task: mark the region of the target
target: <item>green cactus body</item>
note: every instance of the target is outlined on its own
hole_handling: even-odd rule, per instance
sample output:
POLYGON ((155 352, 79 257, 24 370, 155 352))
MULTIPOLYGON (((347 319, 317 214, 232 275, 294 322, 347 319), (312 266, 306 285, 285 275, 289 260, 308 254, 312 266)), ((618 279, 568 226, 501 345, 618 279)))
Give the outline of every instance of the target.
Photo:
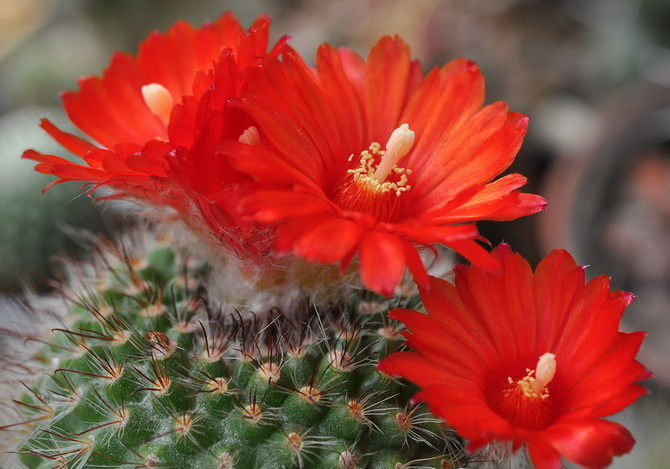
MULTIPOLYGON (((376 371, 377 359, 401 347, 401 336, 386 322, 382 300, 374 311, 357 296, 327 308, 306 307, 290 316, 274 309, 260 316, 245 312, 233 314, 206 302, 202 281, 207 271, 202 266, 189 272, 177 251, 163 246, 155 249, 143 260, 112 265, 100 291, 90 286, 85 293, 69 298, 70 315, 65 326, 55 328, 35 357, 44 364, 40 376, 25 385, 23 394, 15 402, 21 418, 1 429, 21 432, 22 443, 15 449, 19 461, 27 468, 159 467, 216 469, 287 468, 360 468, 459 467, 465 460, 460 442, 422 407, 408 404, 415 390, 376 371)), ((409 307, 410 299, 395 301, 409 307)))

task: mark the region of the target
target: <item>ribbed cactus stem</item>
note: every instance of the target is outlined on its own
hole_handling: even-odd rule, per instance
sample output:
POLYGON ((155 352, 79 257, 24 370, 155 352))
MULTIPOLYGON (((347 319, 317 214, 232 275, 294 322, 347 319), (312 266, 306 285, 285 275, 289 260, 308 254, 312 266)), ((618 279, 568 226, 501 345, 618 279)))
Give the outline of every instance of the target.
MULTIPOLYGON (((409 404, 415 390, 375 370, 379 357, 399 349, 403 343, 396 327, 385 318, 388 302, 370 293, 357 293, 328 309, 304 306, 286 314, 278 310, 235 313, 205 294, 207 267, 169 247, 158 247, 129 263, 126 256, 106 253, 105 262, 97 262, 100 291, 87 287, 76 291, 63 284, 70 313, 45 339, 29 365, 36 377, 16 400, 14 420, 0 427, 23 441, 15 449, 18 459, 15 466, 39 469, 98 467, 165 467, 189 469, 371 468, 450 467, 462 461, 463 451, 457 439, 422 406, 409 404)), ((409 299, 397 298, 394 303, 411 307, 409 299)))

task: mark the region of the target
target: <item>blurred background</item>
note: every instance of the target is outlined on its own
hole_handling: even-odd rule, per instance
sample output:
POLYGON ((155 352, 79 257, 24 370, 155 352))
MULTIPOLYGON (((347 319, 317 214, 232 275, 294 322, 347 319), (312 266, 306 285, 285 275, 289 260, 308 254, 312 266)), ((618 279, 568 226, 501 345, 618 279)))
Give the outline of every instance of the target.
POLYGON ((670 3, 666 0, 337 0, 0 0, 0 314, 9 307, 5 298, 20 291, 26 283, 43 290, 51 273, 49 260, 58 254, 79 255, 67 227, 83 227, 98 232, 122 223, 117 216, 80 193, 76 182, 57 186, 44 195, 39 192, 52 178, 32 172, 32 163, 19 158, 25 148, 64 154, 36 125, 42 116, 67 129, 67 121, 59 106, 59 91, 75 89, 78 76, 102 73, 114 49, 135 53, 138 43, 153 29, 164 30, 180 17, 198 25, 232 9, 247 27, 258 14, 269 13, 273 19, 273 37, 291 34, 293 47, 309 58, 322 41, 355 49, 364 54, 384 34, 400 34, 411 46, 415 57, 421 60, 425 70, 462 55, 477 60, 486 77, 489 102, 505 99, 513 110, 531 115, 531 126, 525 144, 512 170, 523 173, 531 181, 525 190, 545 195, 550 207, 541 214, 511 223, 483 223, 479 228, 495 244, 505 240, 534 263, 554 248, 568 248, 581 264, 589 264, 588 275, 611 275, 613 287, 634 292, 637 298, 625 315, 625 329, 650 331, 639 358, 657 377, 646 383, 652 394, 615 418, 630 427, 639 443, 631 455, 618 459, 613 467, 667 468, 670 454, 666 439, 670 431, 670 77, 670 3))

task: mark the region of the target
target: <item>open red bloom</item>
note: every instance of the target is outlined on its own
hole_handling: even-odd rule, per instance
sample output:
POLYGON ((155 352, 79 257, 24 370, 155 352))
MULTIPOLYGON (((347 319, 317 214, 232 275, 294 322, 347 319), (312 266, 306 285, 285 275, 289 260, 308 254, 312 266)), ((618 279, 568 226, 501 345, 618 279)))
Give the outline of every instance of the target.
POLYGON ((631 435, 622 425, 601 418, 622 410, 646 391, 635 383, 651 375, 635 358, 645 333, 619 333, 620 318, 633 297, 630 293, 609 290, 609 278, 602 276, 585 283, 584 272, 566 251, 555 250, 532 271, 527 262, 503 244, 492 251, 503 267, 502 275, 488 272, 478 267, 457 266, 455 284, 431 277, 430 288, 420 290, 428 315, 398 308, 389 314, 404 323, 409 331, 405 335, 414 351, 396 353, 381 361, 379 369, 406 378, 423 388, 416 397, 428 402, 431 409, 470 441, 469 449, 474 450, 492 441, 511 441, 514 449, 525 444, 534 463, 539 469, 560 469, 562 457, 588 468, 603 468, 611 462, 613 456, 629 452, 635 442, 631 435))
POLYGON ((307 66, 292 50, 284 51, 283 60, 269 60, 251 73, 237 103, 258 125, 264 144, 263 148, 232 144, 226 150, 236 168, 251 175, 258 184, 241 203, 241 210, 250 220, 268 224, 279 223, 275 247, 281 253, 292 253, 313 262, 340 263, 343 270, 357 254, 362 281, 368 288, 390 296, 408 266, 417 281, 425 285, 427 276, 416 245, 444 244, 476 263, 495 270, 500 266, 474 241, 478 235, 474 220, 508 220, 537 212, 546 205, 543 198, 516 190, 527 182, 523 176, 514 173, 491 182, 512 163, 526 133, 527 117, 510 111, 500 102, 484 107, 484 81, 478 68, 468 60, 458 59, 422 77, 419 64, 411 60, 408 46, 396 37, 385 37, 372 49, 366 61, 348 49, 336 49, 325 44, 318 49, 315 70, 307 66))
MULTIPOLYGON (((168 194, 172 181, 168 174, 167 155, 188 151, 206 130, 216 124, 209 122, 210 113, 203 113, 199 101, 205 97, 212 101, 207 85, 213 67, 218 64, 219 69, 228 67, 227 73, 219 74, 224 81, 217 84, 218 103, 238 93, 241 85, 236 73, 256 64, 257 59, 267 52, 269 20, 264 17, 258 18, 246 34, 234 15, 227 13, 211 24, 196 29, 184 21, 178 22, 164 34, 154 32, 141 44, 137 56, 117 52, 102 77, 87 77, 79 81, 79 92, 67 92, 62 95, 64 109, 72 122, 84 133, 99 145, 62 131, 46 119, 42 121, 42 127, 64 147, 82 159, 84 163, 73 163, 63 158, 28 150, 23 157, 38 161, 37 170, 60 178, 52 184, 73 180, 86 181, 97 187, 103 185, 113 188, 121 196, 133 196, 160 204, 179 205, 182 197, 168 194), (228 93, 222 100, 221 93, 228 93)), ((215 111, 222 115, 225 110, 223 105, 215 111)))

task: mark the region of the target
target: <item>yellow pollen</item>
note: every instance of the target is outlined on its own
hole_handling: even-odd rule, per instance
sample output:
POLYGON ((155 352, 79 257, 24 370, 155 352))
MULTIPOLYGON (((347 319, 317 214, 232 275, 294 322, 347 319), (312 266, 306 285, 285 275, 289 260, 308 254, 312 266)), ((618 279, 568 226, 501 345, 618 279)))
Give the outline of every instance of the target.
POLYGON ((238 141, 245 144, 252 145, 257 145, 261 143, 261 139, 260 134, 258 130, 255 126, 250 126, 239 136, 238 141))
POLYGON ((172 95, 166 87, 158 83, 151 83, 146 85, 142 86, 141 91, 144 101, 151 112, 159 117, 167 125, 169 122, 170 115, 174 103, 172 95))
MULTIPOLYGON (((526 397, 533 398, 547 399, 549 396, 548 384, 552 381, 556 371, 556 362, 555 355, 551 353, 546 353, 539 357, 535 370, 526 369, 527 376, 516 382, 523 392, 526 397)), ((514 384, 513 378, 508 377, 509 384, 514 384)))
MULTIPOLYGON (((367 150, 361 152, 360 165, 357 169, 348 170, 348 173, 353 174, 354 180, 358 185, 370 191, 380 193, 395 192, 398 197, 403 192, 408 191, 411 187, 408 183, 408 176, 413 172, 409 169, 400 168, 396 165, 399 160, 409 152, 414 142, 415 133, 409 129, 409 125, 405 123, 393 131, 386 145, 386 150, 381 150, 381 145, 374 141, 367 150), (391 173, 399 174, 399 180, 392 182, 386 180, 391 173), (374 168, 375 156, 381 157, 379 164, 374 168)), ((349 161, 353 160, 354 155, 349 156, 349 161)))

